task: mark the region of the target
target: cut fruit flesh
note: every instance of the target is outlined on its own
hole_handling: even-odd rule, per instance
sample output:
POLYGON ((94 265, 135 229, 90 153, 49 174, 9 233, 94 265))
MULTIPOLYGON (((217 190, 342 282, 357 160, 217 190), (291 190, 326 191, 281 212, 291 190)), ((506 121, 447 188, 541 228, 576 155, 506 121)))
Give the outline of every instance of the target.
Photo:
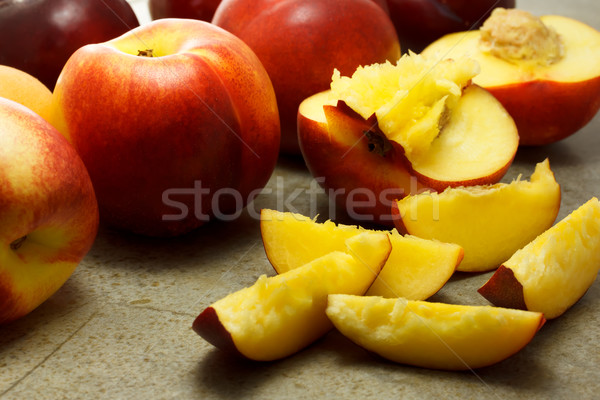
MULTIPOLYGON (((401 236, 395 229, 387 232, 392 248, 389 258, 373 284, 366 294, 388 297, 403 297, 414 300, 424 300, 436 293, 448 280, 462 260, 463 250, 457 245, 422 239, 410 236, 401 236)), ((334 251, 343 251, 346 240, 367 231, 361 227, 337 224, 329 220, 321 224, 303 215, 266 209, 261 211, 261 233, 267 257, 277 272, 282 273, 299 267, 317 258, 334 251)))
POLYGON ((550 227, 554 223, 560 207, 560 187, 554 178, 548 160, 538 164, 529 182, 518 179, 509 184, 501 183, 494 185, 457 188, 450 188, 441 193, 426 193, 406 197, 396 202, 392 212, 399 217, 394 220, 400 232, 428 239, 433 239, 449 243, 456 243, 464 249, 464 259, 458 267, 459 271, 477 272, 495 269, 515 252, 550 227))
POLYGON ((409 158, 426 152, 443 127, 445 118, 452 110, 464 89, 479 71, 477 63, 468 59, 434 61, 416 54, 412 53, 403 56, 394 66, 389 62, 358 67, 351 77, 341 77, 339 72, 335 70, 331 84, 331 94, 333 98, 343 101, 366 120, 374 114, 380 129, 388 139, 401 145, 409 158))
MULTIPOLYGON (((600 109, 600 32, 578 21, 560 16, 543 16, 535 26, 542 25, 550 35, 546 35, 546 42, 538 37, 536 30, 530 30, 528 23, 520 27, 513 26, 516 18, 508 18, 503 26, 496 27, 498 32, 503 32, 508 39, 508 52, 514 52, 518 55, 536 55, 530 59, 517 60, 489 51, 490 44, 480 40, 487 34, 480 30, 446 35, 429 46, 422 52, 429 57, 461 57, 468 56, 478 61, 481 67, 481 73, 473 78, 473 82, 489 90, 503 105, 515 121, 520 135, 520 144, 524 146, 544 145, 561 140, 575 133, 588 124, 600 109), (552 46, 555 39, 558 43, 558 56, 552 46)), ((502 36, 493 40, 502 42, 502 36)), ((500 46, 500 53, 506 50, 500 46)))
POLYGON ((460 182, 464 185, 470 185, 500 180, 514 159, 519 140, 517 129, 511 117, 491 94, 478 86, 472 85, 466 88, 452 115, 438 137, 432 143, 429 151, 419 157, 409 160, 415 173, 431 187, 437 190, 443 189, 446 185, 436 183, 441 182, 452 184, 460 182))
POLYGON ((450 34, 433 43, 422 52, 429 57, 451 58, 468 56, 477 61, 481 67, 481 72, 472 79, 474 83, 486 88, 490 88, 535 80, 547 80, 559 82, 578 82, 596 78, 600 75, 600 43, 600 32, 578 21, 566 17, 550 15, 540 17, 544 24, 553 29, 558 33, 563 44, 565 54, 560 61, 544 66, 537 64, 509 62, 481 49, 479 45, 481 34, 479 30, 450 34))
MULTIPOLYGON (((396 167, 402 170, 408 168, 407 175, 416 175, 424 186, 437 190, 442 190, 449 186, 470 185, 499 181, 506 172, 515 156, 519 140, 517 129, 511 117, 495 98, 487 91, 475 85, 469 85, 458 100, 453 112, 437 137, 432 141, 428 150, 420 154, 405 158, 400 145, 396 144, 390 152, 400 153, 393 157, 388 154, 380 159, 381 163, 387 163, 393 159, 396 167)), ((320 125, 322 131, 313 131, 310 135, 325 135, 325 138, 311 139, 350 147, 363 144, 358 142, 368 128, 376 125, 352 123, 352 118, 342 107, 329 105, 333 102, 328 91, 309 98, 302 103, 299 109, 300 115, 311 120, 320 125)), ((310 154, 305 154, 305 158, 310 158, 310 154)), ((400 183, 408 189, 409 185, 400 183)))
POLYGON ((327 315, 341 333, 360 346, 394 362, 429 368, 448 370, 461 370, 478 368, 491 365, 501 361, 516 353, 528 344, 545 321, 542 313, 485 306, 470 306, 410 301, 402 298, 394 299, 384 299, 379 297, 339 295, 329 295, 327 310, 327 315))
POLYGON ((581 298, 593 283, 600 269, 600 204, 595 197, 587 202, 513 255, 478 291, 493 303, 500 306, 523 306, 530 310, 543 312, 547 319, 555 318, 561 315, 581 298))
POLYGON ((332 325, 325 315, 327 295, 333 293, 344 293, 362 295, 367 290, 386 261, 391 248, 387 235, 380 233, 365 233, 348 239, 346 252, 333 252, 314 260, 303 266, 279 275, 271 277, 261 276, 254 285, 231 294, 219 300, 202 312, 193 323, 194 330, 201 336, 216 346, 253 360, 268 361, 286 357, 306 347, 331 329, 332 325))

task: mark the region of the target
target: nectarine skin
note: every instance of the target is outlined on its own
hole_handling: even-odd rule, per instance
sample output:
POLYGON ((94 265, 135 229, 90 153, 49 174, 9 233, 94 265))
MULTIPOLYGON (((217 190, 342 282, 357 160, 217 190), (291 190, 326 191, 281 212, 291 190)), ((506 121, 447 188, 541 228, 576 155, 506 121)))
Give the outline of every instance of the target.
POLYGON ((415 192, 428 189, 410 173, 410 166, 398 144, 387 140, 377 126, 376 120, 372 118, 366 121, 344 103, 340 101, 337 106, 324 106, 330 122, 335 121, 343 134, 321 134, 329 129, 326 125, 320 124, 299 114, 298 120, 300 147, 308 168, 314 177, 326 177, 321 183, 341 208, 350 212, 350 216, 358 220, 363 219, 391 226, 393 222, 390 217, 390 209, 395 199, 403 197, 408 194, 407 188, 415 192), (355 186, 368 181, 368 190, 355 186), (385 194, 384 198, 373 198, 381 193, 385 194), (371 132, 371 140, 364 132, 371 132))
POLYGON ((102 42, 111 39, 139 26, 139 22, 129 2, 125 0, 84 1, 78 0, 8 0, 0 2, 0 34, 3 38, 0 47, 0 64, 13 66, 35 76, 52 91, 62 68, 72 53, 85 44, 102 42))
POLYGON ((267 182, 277 162, 280 134, 275 94, 268 76, 255 54, 238 38, 207 22, 188 19, 159 19, 106 43, 84 46, 73 55, 63 70, 54 93, 55 125, 73 143, 87 166, 93 181, 104 222, 113 227, 151 236, 170 236, 179 235, 201 226, 217 214, 234 216, 267 182), (146 44, 152 45, 156 57, 137 57, 137 51, 146 44))
POLYGON ((75 150, 60 133, 38 115, 24 106, 8 99, 0 98, 0 324, 10 322, 27 314, 58 290, 71 275, 93 244, 98 227, 98 209, 92 183, 84 165, 75 150))
POLYGON ((221 2, 221 0, 149 0, 149 9, 152 19, 169 18, 189 18, 201 20, 209 22, 211 21, 218 6, 221 2))
POLYGON ((389 61, 396 62, 400 56, 400 45, 393 25, 385 11, 372 0, 285 0, 275 2, 271 0, 224 0, 216 11, 213 23, 235 34, 248 44, 258 56, 269 74, 276 92, 282 132, 281 150, 285 153, 299 153, 296 118, 299 104, 306 98, 329 87, 334 68, 339 69, 343 75, 351 74, 358 66, 389 61))
POLYGON ((549 144, 563 139, 578 131, 583 127, 588 124, 600 109, 600 76, 593 79, 577 82, 562 82, 538 80, 495 87, 490 87, 486 89, 499 100, 514 119, 520 134, 520 145, 535 146, 549 144), (539 99, 544 99, 542 107, 539 99), (537 118, 531 118, 533 114, 537 118))
POLYGON ((500 307, 527 310, 523 293, 523 287, 520 282, 516 279, 512 270, 501 265, 495 272, 491 278, 478 290, 480 294, 493 304, 500 307))
POLYGON ((193 330, 200 336, 208 342, 223 351, 239 357, 244 357, 238 350, 230 333, 225 328, 220 321, 216 311, 213 307, 207 307, 204 311, 197 316, 192 325, 193 330))

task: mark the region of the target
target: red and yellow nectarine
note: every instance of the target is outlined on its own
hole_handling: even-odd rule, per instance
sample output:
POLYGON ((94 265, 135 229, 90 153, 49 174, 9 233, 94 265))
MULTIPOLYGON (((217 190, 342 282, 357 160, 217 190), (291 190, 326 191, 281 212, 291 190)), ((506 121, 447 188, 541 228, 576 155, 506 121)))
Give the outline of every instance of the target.
POLYGON ((28 314, 58 290, 67 280, 92 246, 98 229, 98 208, 91 180, 82 161, 74 149, 56 129, 38 115, 26 107, 11 100, 0 98, 0 323, 7 323, 28 314))
POLYGON ((142 234, 158 236, 178 235, 190 231, 216 216, 232 218, 263 188, 274 169, 278 155, 280 132, 275 93, 265 69, 250 48, 230 33, 206 22, 188 19, 161 19, 144 25, 106 43, 83 46, 72 56, 60 75, 53 97, 53 123, 74 145, 88 168, 97 193, 101 217, 108 225, 142 234))

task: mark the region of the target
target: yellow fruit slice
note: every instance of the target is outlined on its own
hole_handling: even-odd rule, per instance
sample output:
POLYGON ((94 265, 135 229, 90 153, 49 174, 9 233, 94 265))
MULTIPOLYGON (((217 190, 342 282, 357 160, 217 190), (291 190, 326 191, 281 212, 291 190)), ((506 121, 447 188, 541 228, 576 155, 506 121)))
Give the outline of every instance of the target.
POLYGON ((494 304, 543 312, 547 319, 555 318, 561 315, 581 298, 593 283, 600 269, 600 202, 594 197, 516 253, 498 269, 488 282, 479 289, 480 293, 494 304))
POLYGON ((555 220, 559 210, 561 197, 559 184, 557 184, 547 159, 537 165, 529 181, 518 179, 508 184, 500 183, 493 185, 449 188, 441 193, 424 193, 406 197, 394 203, 392 213, 396 216, 395 223, 399 231, 427 239, 435 239, 443 242, 459 244, 464 250, 464 259, 456 270, 472 272, 492 270, 508 259, 514 252, 524 246, 551 226, 555 220))
POLYGON ((286 357, 306 347, 331 329, 332 325, 325 313, 328 294, 339 293, 362 295, 372 283, 387 259, 391 249, 387 234, 366 232, 348 239, 346 252, 333 252, 314 260, 303 266, 272 277, 261 276, 254 285, 231 294, 219 300, 204 310, 194 321, 193 328, 198 334, 217 347, 253 360, 268 361, 286 357))
POLYGON ((469 306, 406 300, 402 298, 396 299, 386 299, 379 297, 343 295, 329 295, 326 313, 337 329, 345 336, 360 346, 385 358, 395 362, 434 369, 453 370, 473 369, 491 365, 501 361, 516 353, 528 344, 545 321, 542 313, 485 306, 469 306))
MULTIPOLYGON (((446 283, 462 260, 463 250, 458 245, 423 239, 411 236, 402 236, 395 229, 387 232, 392 245, 392 250, 387 262, 367 294, 388 297, 403 297, 415 300, 423 300, 433 295, 446 283)), ((263 209, 261 213, 261 233, 267 257, 277 272, 282 273, 299 267, 319 257, 334 251, 344 251, 346 240, 364 232, 373 232, 360 227, 334 223, 329 220, 323 223, 319 223, 308 217, 294 213, 263 209)))

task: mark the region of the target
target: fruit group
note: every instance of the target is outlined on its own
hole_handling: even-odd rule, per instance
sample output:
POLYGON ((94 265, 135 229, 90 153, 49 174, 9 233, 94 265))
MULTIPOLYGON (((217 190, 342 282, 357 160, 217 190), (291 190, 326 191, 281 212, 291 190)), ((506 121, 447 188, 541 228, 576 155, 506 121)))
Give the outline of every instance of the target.
POLYGON ((106 43, 84 46, 71 57, 60 76, 53 97, 54 125, 73 143, 89 170, 97 194, 102 220, 114 227, 152 236, 179 235, 200 226, 212 218, 235 218, 241 210, 260 190, 270 177, 277 159, 280 135, 276 100, 268 75, 252 51, 240 40, 224 30, 202 21, 179 19, 161 19, 142 26, 106 43))
POLYGON ((549 160, 537 164, 529 182, 518 179, 509 184, 501 183, 493 185, 450 188, 441 193, 425 193, 407 197, 395 203, 392 211, 397 217, 394 221, 399 231, 427 239, 434 239, 460 245, 465 251, 464 259, 458 267, 459 271, 477 272, 495 269, 503 262, 509 259, 513 253, 527 244, 553 225, 558 214, 561 201, 560 187, 550 169, 549 160))
POLYGON ((25 72, 12 67, 0 65, 0 97, 7 98, 25 106, 33 111, 49 122, 50 120, 52 93, 43 83, 31 75, 25 72))
POLYGON ((501 7, 510 8, 515 7, 515 0, 479 0, 475 1, 453 0, 387 0, 390 16, 397 31, 404 50, 410 50, 419 53, 430 43, 446 34, 478 28, 489 15, 495 7, 501 7))
POLYGON ((271 361, 291 355, 309 345, 330 330, 332 326, 325 313, 328 293, 344 293, 361 295, 366 291, 385 262, 391 249, 387 235, 380 233, 364 233, 348 240, 346 252, 333 252, 314 260, 303 266, 272 277, 261 276, 254 285, 231 294, 219 300, 203 311, 194 321, 193 328, 198 334, 214 345, 226 351, 257 361, 271 361))
POLYGON ((201 20, 209 22, 211 21, 217 8, 221 2, 221 0, 148 0, 149 10, 152 19, 169 18, 188 18, 201 20))
POLYGON ((546 231, 526 246, 519 250, 494 273, 487 283, 479 289, 479 293, 496 305, 542 312, 548 320, 561 315, 581 298, 593 283, 600 269, 600 203, 597 198, 592 198, 568 216, 546 231))
POLYGON ((52 90, 64 65, 73 52, 83 45, 102 42, 112 39, 138 26, 139 22, 130 4, 125 0, 82 1, 78 0, 3 0, 0 9, 0 35, 4 39, 0 43, 0 64, 11 66, 31 74, 52 90))
POLYGON ((91 181, 82 161, 69 143, 47 122, 31 110, 13 101, 0 98, 0 323, 6 323, 26 315, 42 303, 63 285, 89 250, 96 236, 98 224, 98 210, 91 181))
POLYGON ((477 60, 481 66, 481 73, 473 79, 475 83, 489 90, 504 106, 514 119, 518 128, 522 145, 542 145, 558 141, 572 135, 588 123, 600 109, 600 32, 578 21, 563 16, 543 16, 539 18, 521 10, 496 9, 480 30, 448 35, 431 44, 422 53, 431 56, 458 57, 467 54, 477 60))
MULTIPOLYGON (((386 297, 402 297, 414 300, 424 300, 436 293, 450 278, 463 258, 463 249, 457 245, 422 239, 410 236, 402 236, 395 230, 387 231, 392 247, 388 260, 367 292, 367 295, 378 295, 386 297)), ((334 251, 345 251, 347 240, 364 232, 374 232, 355 226, 336 224, 331 220, 321 223, 300 214, 264 209, 261 212, 261 233, 266 255, 276 271, 280 274, 299 267, 317 258, 334 251)))
POLYGON ((336 328, 344 335, 360 346, 385 358, 395 362, 422 367, 447 370, 463 370, 479 368, 497 363, 516 353, 529 343, 545 321, 542 313, 485 306, 469 306, 406 300, 402 298, 391 299, 369 296, 355 296, 338 294, 329 296, 326 312, 336 328))
POLYGON ((403 56, 397 65, 379 64, 359 68, 351 77, 343 77, 336 73, 331 84, 332 90, 309 97, 300 105, 298 113, 299 137, 302 154, 311 173, 322 184, 334 201, 356 219, 392 224, 391 207, 395 200, 430 188, 437 191, 456 186, 495 183, 502 177, 511 164, 518 147, 518 135, 514 122, 502 106, 491 94, 469 81, 478 73, 477 64, 467 58, 440 61, 413 54, 403 56))
POLYGON ((282 127, 282 151, 286 153, 299 153, 297 135, 296 117, 299 104, 307 97, 328 88, 334 67, 346 74, 350 74, 359 66, 388 60, 394 63, 400 56, 400 46, 394 27, 385 11, 372 0, 293 0, 278 1, 275 7, 272 0, 224 0, 219 7, 212 22, 238 36, 253 49, 267 70, 275 88, 282 127))

